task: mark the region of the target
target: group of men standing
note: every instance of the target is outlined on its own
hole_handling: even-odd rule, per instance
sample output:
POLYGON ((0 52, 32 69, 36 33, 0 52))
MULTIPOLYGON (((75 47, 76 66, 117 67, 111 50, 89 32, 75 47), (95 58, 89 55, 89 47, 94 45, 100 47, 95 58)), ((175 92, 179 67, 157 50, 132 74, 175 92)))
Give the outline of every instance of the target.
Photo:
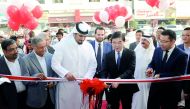
MULTIPOLYGON (((159 78, 177 76, 183 75, 189 72, 189 64, 190 29, 186 28, 183 33, 182 37, 184 41, 184 45, 179 45, 179 48, 175 46, 176 35, 174 31, 170 30, 164 30, 161 34, 160 38, 158 42, 160 47, 155 48, 151 36, 144 35, 142 31, 138 31, 136 32, 143 35, 136 47, 133 47, 134 51, 124 47, 125 37, 121 32, 117 31, 112 34, 111 39, 111 43, 104 41, 105 35, 105 29, 102 27, 97 27, 95 31, 95 41, 86 42, 85 39, 89 32, 89 25, 84 22, 78 22, 75 26, 70 34, 69 34, 62 40, 54 46, 54 51, 53 55, 47 52, 47 41, 46 34, 40 34, 32 39, 31 43, 33 50, 32 52, 25 56, 21 56, 18 52, 16 43, 11 39, 7 39, 2 42, 1 45, 4 55, 0 59, 0 73, 5 75, 26 76, 37 77, 42 80, 46 79, 48 77, 60 77, 65 79, 65 81, 55 82, 47 82, 13 81, 10 83, 5 83, 0 86, 0 107, 3 109, 77 109, 89 109, 89 101, 88 96, 84 96, 80 89, 80 85, 76 78, 92 78, 97 77, 97 78, 120 79, 132 79, 136 78, 140 79, 144 79, 148 77, 155 78, 159 78)), ((188 107, 190 95, 189 81, 185 81, 181 82, 177 81, 175 82, 166 82, 147 84, 148 83, 141 84, 137 83, 131 84, 120 84, 115 82, 108 85, 109 87, 96 96, 95 109, 101 109, 102 105, 102 97, 105 91, 108 104, 107 109, 119 109, 120 101, 123 109, 161 109, 177 109, 177 104, 181 98, 181 90, 183 89, 186 100, 186 107, 188 107)))

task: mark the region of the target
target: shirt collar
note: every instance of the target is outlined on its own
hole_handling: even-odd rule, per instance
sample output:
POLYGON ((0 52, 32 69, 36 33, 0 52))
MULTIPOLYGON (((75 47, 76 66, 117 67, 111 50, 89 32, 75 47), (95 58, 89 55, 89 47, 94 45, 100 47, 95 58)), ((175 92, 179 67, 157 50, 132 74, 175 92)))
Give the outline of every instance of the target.
POLYGON ((171 53, 172 53, 175 47, 174 45, 172 48, 168 50, 170 54, 171 53))
MULTIPOLYGON (((120 57, 121 56, 123 52, 123 48, 119 53, 120 53, 120 57)), ((117 50, 116 52, 115 50, 115 54, 118 54, 117 50)))
POLYGON ((97 42, 95 39, 95 44, 98 45, 100 43, 102 47, 103 43, 103 40, 102 42, 97 42))
POLYGON ((42 57, 38 55, 37 55, 35 51, 34 52, 35 56, 36 54, 37 59, 44 59, 45 57, 44 58, 45 53, 42 57))
POLYGON ((9 61, 4 55, 5 62, 8 63, 14 63, 19 60, 18 59, 19 56, 16 58, 14 62, 9 61))

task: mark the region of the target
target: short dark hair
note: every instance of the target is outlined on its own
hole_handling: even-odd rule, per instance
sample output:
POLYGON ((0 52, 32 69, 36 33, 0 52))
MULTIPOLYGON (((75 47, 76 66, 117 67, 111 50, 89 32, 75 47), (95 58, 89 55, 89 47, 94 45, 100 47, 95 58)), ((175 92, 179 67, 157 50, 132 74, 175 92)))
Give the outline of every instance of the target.
POLYGON ((17 43, 12 39, 6 39, 2 41, 1 46, 3 50, 7 50, 7 47, 11 45, 17 43))
POLYGON ((163 31, 166 30, 164 27, 158 27, 158 29, 162 29, 163 31))
POLYGON ((187 27, 183 30, 190 30, 190 27, 187 27))
POLYGON ((122 38, 122 41, 125 41, 125 38, 123 34, 121 33, 123 32, 118 31, 116 32, 115 32, 112 34, 111 41, 116 38, 122 38))
POLYGON ((145 33, 141 30, 137 30, 136 33, 140 33, 138 32, 142 33, 143 36, 144 34, 145 33))
POLYGON ((176 40, 176 33, 172 30, 167 29, 169 30, 164 30, 161 34, 165 36, 167 36, 165 35, 169 36, 169 39, 172 40, 176 40))
POLYGON ((44 32, 48 32, 50 30, 47 29, 45 30, 42 31, 44 32))
POLYGON ((58 35, 62 35, 63 37, 63 33, 62 32, 58 32, 57 31, 56 36, 58 35))
POLYGON ((109 34, 107 37, 108 41, 110 38, 111 40, 112 34, 109 34))
POLYGON ((105 29, 103 27, 99 26, 95 29, 95 35, 97 32, 97 30, 104 30, 105 33, 105 29))
POLYGON ((17 41, 18 37, 14 35, 10 36, 10 39, 14 39, 12 40, 17 41))

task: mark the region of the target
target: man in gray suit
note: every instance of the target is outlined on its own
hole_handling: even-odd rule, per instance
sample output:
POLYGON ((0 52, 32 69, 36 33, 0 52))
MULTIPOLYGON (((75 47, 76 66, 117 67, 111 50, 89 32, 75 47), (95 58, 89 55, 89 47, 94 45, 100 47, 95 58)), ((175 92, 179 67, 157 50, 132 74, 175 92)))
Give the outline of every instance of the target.
MULTIPOLYGON (((32 39, 31 42, 33 48, 33 52, 32 52, 25 57, 24 58, 26 65, 28 69, 30 77, 31 76, 38 77, 43 80, 44 79, 47 77, 51 77, 55 76, 55 74, 53 70, 51 68, 51 62, 52 56, 49 52, 45 51, 47 50, 46 41, 41 36, 37 36, 32 39)), ((29 108, 30 109, 54 109, 55 107, 55 102, 54 98, 55 90, 55 86, 53 82, 48 83, 44 82, 40 82, 36 83, 27 83, 28 90, 27 91, 27 104, 29 108)))
POLYGON ((137 30, 135 36, 136 37, 136 41, 130 44, 129 49, 134 50, 139 43, 141 38, 144 34, 144 32, 140 30, 137 30))
MULTIPOLYGON (((23 73, 27 73, 27 69, 25 65, 24 61, 20 55, 19 56, 17 46, 15 41, 11 39, 5 39, 1 44, 4 55, 5 56, 1 56, 0 61, 0 74, 9 75, 20 76, 25 74, 23 73)), ((1 85, 0 86, 0 109, 26 109, 26 88, 24 84, 20 81, 13 81, 10 83, 4 83, 1 85)))

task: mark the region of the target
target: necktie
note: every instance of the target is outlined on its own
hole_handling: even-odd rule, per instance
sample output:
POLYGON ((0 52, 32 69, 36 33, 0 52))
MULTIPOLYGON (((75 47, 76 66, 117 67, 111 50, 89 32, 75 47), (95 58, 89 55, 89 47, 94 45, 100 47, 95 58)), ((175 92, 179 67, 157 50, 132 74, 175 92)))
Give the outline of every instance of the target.
POLYGON ((118 55, 117 60, 117 66, 119 69, 120 64, 120 60, 121 56, 120 57, 120 52, 118 52, 117 55, 118 55))
POLYGON ((165 53, 164 57, 162 61, 163 64, 166 64, 168 56, 168 52, 170 51, 166 50, 165 53))
POLYGON ((97 67, 97 71, 100 71, 101 69, 101 43, 99 43, 98 45, 97 58, 96 56, 97 60, 97 65, 98 63, 97 67))

